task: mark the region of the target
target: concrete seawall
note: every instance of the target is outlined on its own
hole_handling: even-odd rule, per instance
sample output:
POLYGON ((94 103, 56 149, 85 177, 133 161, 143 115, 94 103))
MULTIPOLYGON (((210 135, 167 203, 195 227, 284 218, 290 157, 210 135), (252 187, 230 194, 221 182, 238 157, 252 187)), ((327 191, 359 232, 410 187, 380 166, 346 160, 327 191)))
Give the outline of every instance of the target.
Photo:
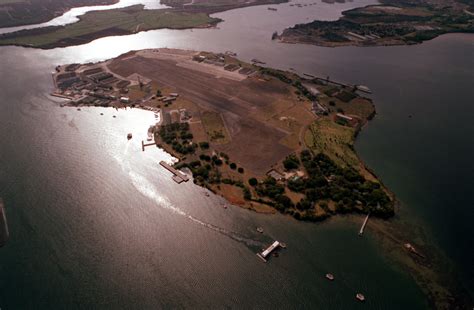
POLYGON ((0 197, 0 247, 4 246, 8 240, 9 234, 7 223, 6 214, 4 207, 3 201, 0 197))

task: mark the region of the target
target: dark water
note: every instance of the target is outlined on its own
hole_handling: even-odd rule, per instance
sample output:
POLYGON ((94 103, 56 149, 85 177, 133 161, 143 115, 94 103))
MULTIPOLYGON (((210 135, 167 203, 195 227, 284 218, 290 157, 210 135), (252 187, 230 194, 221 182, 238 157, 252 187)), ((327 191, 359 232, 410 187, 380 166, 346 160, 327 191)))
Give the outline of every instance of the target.
MULTIPOLYGON (((141 152, 139 141, 154 117, 143 111, 116 111, 109 109, 63 109, 46 94, 52 89, 50 73, 56 64, 105 59, 133 49, 164 46, 218 51, 235 50, 244 59, 258 58, 274 66, 333 77, 345 81, 369 85, 374 91, 379 115, 361 134, 356 147, 363 158, 404 203, 402 214, 412 217, 456 263, 464 274, 464 282, 472 291, 473 231, 470 225, 473 219, 472 172, 473 146, 472 95, 474 39, 468 35, 449 35, 418 46, 381 48, 347 48, 331 49, 308 46, 278 44, 269 40, 271 33, 293 23, 300 16, 282 4, 278 20, 264 7, 250 8, 218 14, 226 20, 220 30, 152 31, 131 36, 101 39, 83 46, 44 51, 10 47, 0 47, 0 195, 5 199, 11 237, 8 245, 0 250, 0 305, 1 309, 32 308, 155 308, 257 307, 346 309, 357 308, 381 309, 426 308, 425 298, 409 276, 386 261, 369 229, 364 239, 357 237, 359 223, 347 218, 332 220, 322 224, 300 223, 286 217, 260 215, 233 207, 224 210, 220 197, 205 197, 202 189, 189 184, 179 186, 171 182, 168 175, 157 163, 168 156, 156 148, 141 152), (288 249, 268 264, 261 264, 254 253, 275 239, 287 242, 288 249), (362 291, 368 298, 365 305, 354 302, 354 293, 362 291), (322 276, 329 271, 336 275, 336 282, 329 283, 322 276), (263 226, 266 232, 262 235, 255 232, 255 226, 263 226), (132 131, 135 137, 129 143, 124 136, 132 131)), ((318 18, 336 18, 341 10, 365 2, 330 5, 319 3, 320 9, 309 14, 318 18)))

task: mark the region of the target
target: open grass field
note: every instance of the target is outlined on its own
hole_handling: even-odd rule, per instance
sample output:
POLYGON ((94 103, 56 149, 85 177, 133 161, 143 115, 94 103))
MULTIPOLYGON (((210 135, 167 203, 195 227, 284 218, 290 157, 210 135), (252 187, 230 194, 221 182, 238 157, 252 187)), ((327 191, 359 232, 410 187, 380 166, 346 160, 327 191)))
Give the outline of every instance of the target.
POLYGON ((221 144, 230 143, 230 138, 228 133, 221 115, 217 113, 209 111, 204 111, 206 112, 201 113, 201 121, 205 129, 207 135, 210 141, 214 143, 221 144))
POLYGON ((169 28, 174 29, 181 29, 197 27, 205 27, 217 23, 220 19, 212 18, 204 13, 196 13, 167 10, 144 10, 144 5, 136 5, 130 7, 104 11, 92 11, 81 16, 79 22, 64 26, 43 28, 44 29, 31 30, 7 35, 0 37, 0 45, 20 45, 45 48, 52 47, 87 43, 94 39, 107 35, 120 35, 127 34, 154 29, 169 28))
POLYGON ((340 125, 328 118, 321 118, 310 126, 306 132, 305 137, 305 145, 316 153, 323 153, 329 156, 335 162, 342 166, 349 166, 359 170, 360 162, 353 148, 355 129, 350 127, 340 125))

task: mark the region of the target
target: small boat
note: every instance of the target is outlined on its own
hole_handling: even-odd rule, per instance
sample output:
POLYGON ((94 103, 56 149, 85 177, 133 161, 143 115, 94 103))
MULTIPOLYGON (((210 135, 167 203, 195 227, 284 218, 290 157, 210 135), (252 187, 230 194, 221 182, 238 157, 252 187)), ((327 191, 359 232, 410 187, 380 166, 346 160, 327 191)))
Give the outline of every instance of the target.
POLYGON ((280 247, 284 249, 286 249, 287 245, 286 247, 286 243, 280 242, 280 247))
POLYGON ((325 276, 328 280, 333 281, 334 279, 334 278, 333 274, 329 273, 328 272, 325 276))
POLYGON ((370 89, 366 86, 362 85, 358 85, 357 84, 356 89, 362 92, 369 93, 369 94, 372 93, 370 89))
POLYGON ((266 64, 266 63, 255 58, 251 60, 254 64, 266 64))
POLYGON ((129 140, 132 139, 132 133, 128 133, 127 136, 128 141, 129 140))
POLYGON ((258 227, 256 228, 257 232, 262 233, 264 232, 262 231, 264 231, 262 227, 258 227))
POLYGON ((365 296, 363 294, 359 293, 356 294, 356 299, 362 302, 365 301, 365 296))

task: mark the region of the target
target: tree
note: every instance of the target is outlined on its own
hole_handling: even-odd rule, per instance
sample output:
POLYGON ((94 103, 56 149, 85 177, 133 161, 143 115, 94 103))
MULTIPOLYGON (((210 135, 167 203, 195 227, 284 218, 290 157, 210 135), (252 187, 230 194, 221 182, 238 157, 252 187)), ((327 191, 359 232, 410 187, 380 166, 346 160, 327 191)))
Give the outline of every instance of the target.
POLYGON ((288 156, 283 162, 284 167, 286 170, 290 170, 298 168, 300 164, 299 160, 296 156, 292 155, 288 156))
POLYGON ((248 181, 249 185, 254 186, 256 186, 258 184, 258 180, 255 178, 250 178, 248 181))
POLYGON ((209 147, 209 143, 207 142, 200 142, 199 145, 201 149, 208 149, 209 147))
POLYGON ((237 166, 235 163, 231 163, 230 166, 231 169, 234 170, 238 167, 237 166))
POLYGON ((245 200, 251 200, 252 196, 250 190, 246 187, 244 186, 242 190, 243 190, 243 194, 245 195, 243 195, 245 200))
POLYGON ((244 169, 241 167, 239 167, 238 170, 239 173, 244 173, 244 169))

